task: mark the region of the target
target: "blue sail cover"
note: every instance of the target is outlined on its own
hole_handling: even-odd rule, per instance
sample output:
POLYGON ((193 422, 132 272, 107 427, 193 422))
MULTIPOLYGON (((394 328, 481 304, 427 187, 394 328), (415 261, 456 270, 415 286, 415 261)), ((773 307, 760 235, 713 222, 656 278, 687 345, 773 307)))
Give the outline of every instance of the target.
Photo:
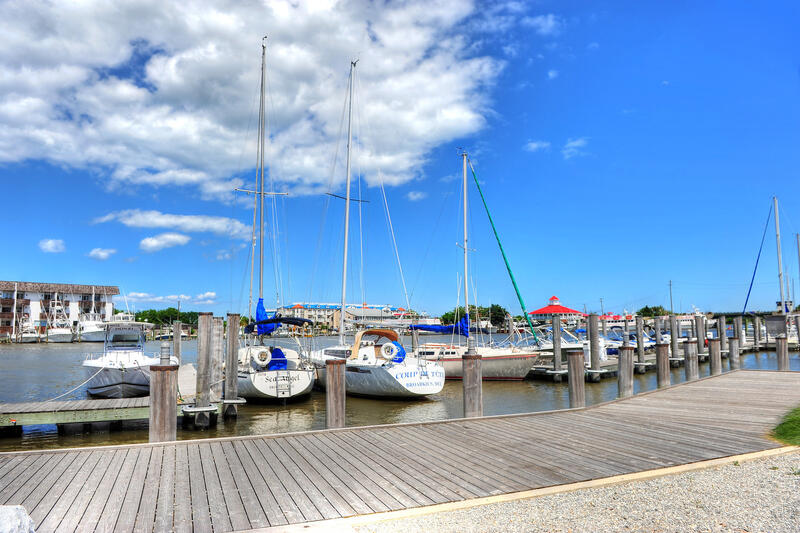
MULTIPOLYGON (((274 317, 274 312, 272 317, 268 315, 264 307, 263 298, 259 298, 257 305, 256 312, 256 322, 266 320, 274 317)), ((281 324, 259 324, 257 327, 257 331, 258 335, 266 335, 270 334, 276 330, 281 324)))
POLYGON ((469 337, 469 321, 468 316, 464 316, 457 324, 444 326, 428 325, 413 325, 409 326, 411 330, 425 331, 444 334, 449 333, 457 333, 465 337, 469 337))

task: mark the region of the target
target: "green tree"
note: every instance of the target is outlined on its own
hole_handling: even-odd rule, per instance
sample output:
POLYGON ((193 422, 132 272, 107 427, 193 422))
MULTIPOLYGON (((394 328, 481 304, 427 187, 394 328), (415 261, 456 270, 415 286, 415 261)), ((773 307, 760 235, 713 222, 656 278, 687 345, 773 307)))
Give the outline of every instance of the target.
POLYGON ((664 316, 671 314, 664 307, 659 305, 660 306, 645 306, 638 310, 637 314, 641 316, 646 317, 664 316))

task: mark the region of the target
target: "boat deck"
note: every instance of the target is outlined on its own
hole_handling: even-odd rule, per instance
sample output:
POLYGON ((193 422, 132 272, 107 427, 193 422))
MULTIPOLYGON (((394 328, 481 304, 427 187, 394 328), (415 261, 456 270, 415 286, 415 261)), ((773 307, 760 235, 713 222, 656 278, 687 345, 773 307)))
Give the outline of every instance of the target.
POLYGON ((39 532, 84 530, 155 531, 226 531, 284 525, 444 503, 594 479, 780 447, 765 435, 789 409, 800 403, 800 372, 738 371, 584 409, 425 423, 328 430, 283 435, 199 440, 162 444, 0 454, 0 504, 22 504, 30 513, 39 532))

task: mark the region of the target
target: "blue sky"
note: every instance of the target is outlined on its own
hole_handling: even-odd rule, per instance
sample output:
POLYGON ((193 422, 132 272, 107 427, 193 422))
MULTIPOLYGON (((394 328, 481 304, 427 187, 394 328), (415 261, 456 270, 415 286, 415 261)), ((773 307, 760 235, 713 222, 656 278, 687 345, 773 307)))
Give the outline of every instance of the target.
MULTIPOLYGON (((291 194, 278 202, 280 292, 284 301, 338 301, 340 291, 342 202, 323 195, 328 190, 343 194, 342 142, 339 131, 349 58, 359 56, 355 172, 363 176, 364 290, 367 302, 406 305, 377 184, 383 178, 412 307, 438 315, 456 303, 460 268, 460 146, 470 153, 529 310, 541 307, 553 293, 571 308, 616 311, 669 303, 668 280, 673 280, 675 309, 741 310, 773 194, 780 198, 785 273, 800 291, 795 233, 800 232, 800 47, 794 33, 799 21, 797 4, 588 2, 497 3, 453 6, 444 1, 418 4, 342 3, 327 12, 276 3, 270 10, 231 5, 217 11, 190 5, 168 9, 200 9, 198 28, 184 21, 186 12, 166 13, 146 4, 122 18, 108 6, 95 6, 88 15, 68 6, 45 7, 33 2, 3 5, 0 106, 0 177, 6 197, 2 279, 120 285, 137 308, 172 306, 180 295, 186 308, 218 312, 247 310, 250 204, 233 187, 252 186, 260 36, 268 32, 270 141, 266 159, 276 187, 291 194), (61 20, 50 39, 26 39, 39 27, 30 20, 61 20)), ((498 303, 516 311, 516 299, 473 184, 470 188, 471 280, 481 304, 498 303)), ((770 309, 778 295, 774 232, 770 226, 749 308, 770 309)), ((353 210, 349 301, 361 302, 359 218, 353 210)), ((276 287, 270 247, 264 272, 266 300, 274 302, 276 287)))

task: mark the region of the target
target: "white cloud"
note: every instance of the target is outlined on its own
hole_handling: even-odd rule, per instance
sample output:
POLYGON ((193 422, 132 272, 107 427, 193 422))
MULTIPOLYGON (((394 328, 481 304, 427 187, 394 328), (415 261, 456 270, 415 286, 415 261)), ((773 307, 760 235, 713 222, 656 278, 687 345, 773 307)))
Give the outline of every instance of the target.
POLYGON ((661 85, 664 86, 668 86, 670 85, 670 81, 668 80, 662 80, 661 85))
MULTIPOLYGON (((338 135, 349 60, 358 56, 358 113, 365 129, 357 133, 358 165, 370 183, 377 183, 377 169, 383 169, 386 184, 400 184, 417 177, 431 150, 440 144, 475 133, 483 127, 490 110, 489 91, 505 63, 477 51, 468 22, 477 24, 485 14, 475 3, 458 0, 413 0, 395 3, 355 0, 347 2, 237 1, 134 2, 10 0, 0 6, 0 164, 40 158, 59 165, 90 169, 111 189, 179 187, 204 198, 232 199, 232 189, 244 183, 255 156, 254 118, 260 65, 260 36, 268 30, 269 135, 265 154, 277 187, 303 193, 327 189, 338 135)), ((505 2, 502 12, 509 23, 519 24, 524 3, 505 2)), ((549 14, 531 25, 541 34, 552 34, 560 23, 549 14)), ((336 172, 335 183, 343 182, 343 172, 336 172)), ((483 31, 500 31, 500 25, 483 31)))
POLYGON ((195 297, 185 294, 157 295, 146 292, 131 292, 125 295, 128 301, 139 302, 158 303, 168 305, 174 305, 178 302, 202 305, 215 303, 216 299, 216 293, 210 290, 195 297))
POLYGON ((50 253, 60 253, 65 251, 65 245, 63 240, 59 239, 43 239, 39 241, 39 247, 43 252, 50 253))
POLYGON ((587 45, 587 49, 591 50, 595 50, 599 48, 599 46, 600 46, 598 42, 591 42, 587 45))
POLYGON ((116 249, 93 248, 88 254, 88 256, 94 259, 101 260, 107 260, 112 254, 116 253, 116 249))
POLYGON ((565 160, 578 156, 586 155, 583 149, 588 145, 588 138, 585 137, 575 138, 569 138, 562 149, 562 154, 565 160))
POLYGON ((232 253, 228 250, 223 250, 225 249, 221 250, 218 250, 216 254, 216 260, 220 261, 232 259, 232 253))
POLYGON ((422 191, 411 191, 407 193, 407 199, 413 202, 422 200, 423 199, 427 197, 427 193, 422 191))
POLYGON ((548 80, 552 80, 558 77, 559 73, 557 70, 550 69, 552 70, 548 70, 547 75, 548 80))
POLYGON ((536 33, 543 36, 554 36, 559 34, 563 27, 563 23, 560 18, 553 14, 547 14, 530 17, 523 17, 522 22, 523 25, 533 28, 536 33))
POLYGON ((524 147, 525 150, 532 152, 542 151, 550 148, 551 144, 549 141, 542 141, 539 140, 535 141, 529 141, 524 147))
POLYGON ((216 293, 212 291, 208 291, 201 294, 199 294, 194 298, 197 300, 212 300, 216 299, 216 293))
POLYGON ((242 239, 250 239, 252 228, 235 219, 224 217, 200 215, 186 215, 168 214, 153 210, 147 211, 135 209, 113 212, 95 219, 94 223, 103 223, 115 220, 129 227, 146 228, 165 228, 188 232, 209 232, 219 235, 242 239))
POLYGON ((140 241, 140 249, 148 253, 150 253, 171 247, 185 245, 190 241, 190 237, 179 233, 168 232, 154 236, 145 238, 140 241))

